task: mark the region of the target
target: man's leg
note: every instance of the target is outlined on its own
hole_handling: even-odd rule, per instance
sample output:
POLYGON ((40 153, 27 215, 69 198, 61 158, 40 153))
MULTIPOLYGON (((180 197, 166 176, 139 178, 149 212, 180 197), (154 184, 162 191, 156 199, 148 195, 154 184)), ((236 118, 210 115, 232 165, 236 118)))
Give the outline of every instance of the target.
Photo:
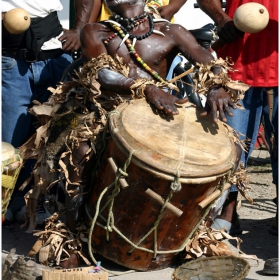
MULTIPOLYGON (((234 130, 241 134, 239 139, 244 140, 246 136, 251 140, 248 146, 248 152, 242 151, 240 162, 243 162, 246 168, 248 159, 254 148, 258 133, 263 107, 263 97, 265 91, 261 88, 255 88, 251 87, 245 94, 245 96, 241 103, 245 110, 237 109, 233 111, 234 115, 233 117, 228 117, 228 121, 227 124, 231 126, 234 130)), ((237 204, 238 190, 236 186, 232 186, 229 193, 228 197, 225 201, 222 209, 221 214, 213 223, 212 227, 218 229, 225 225, 228 230, 232 229, 232 233, 239 232, 240 225, 238 220, 236 208, 237 204)))
POLYGON ((273 88, 268 88, 266 92, 267 92, 267 102, 264 108, 264 130, 266 138, 269 144, 271 162, 273 181, 271 181, 275 184, 276 188, 276 198, 273 200, 276 204, 277 208, 275 217, 272 225, 269 230, 270 233, 274 235, 278 235, 278 124, 279 126, 278 119, 278 86, 273 88))

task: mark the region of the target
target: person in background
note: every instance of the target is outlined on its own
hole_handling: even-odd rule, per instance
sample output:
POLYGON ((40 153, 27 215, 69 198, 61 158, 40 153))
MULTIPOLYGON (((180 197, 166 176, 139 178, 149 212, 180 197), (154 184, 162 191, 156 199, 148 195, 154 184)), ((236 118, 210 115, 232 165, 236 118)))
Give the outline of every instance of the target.
MULTIPOLYGON (((73 28, 69 30, 63 29, 58 17, 57 13, 64 8, 59 0, 42 1, 20 0, 1 0, 2 16, 2 141, 12 144, 16 148, 20 147, 24 142, 28 140, 35 131, 34 121, 28 110, 32 105, 33 101, 46 102, 51 93, 48 89, 57 85, 66 67, 73 61, 70 53, 79 49, 80 45, 80 32, 84 24, 88 22, 94 1, 90 0, 75 0, 76 17, 73 28), (31 20, 31 25, 24 33, 18 34, 10 34, 3 25, 3 20, 5 13, 14 8, 23 8, 29 13, 31 20)), ((20 174, 3 224, 9 224, 15 220, 16 215, 20 221, 24 220, 25 206, 24 195, 30 188, 31 181, 22 192, 18 189, 30 175, 34 161, 30 160, 25 163, 20 174)), ((40 204, 37 213, 38 223, 43 222, 48 214, 42 204, 40 204)))
MULTIPOLYGON (((244 163, 246 168, 248 159, 254 148, 258 133, 262 117, 264 118, 265 135, 270 147, 269 151, 271 159, 273 182, 276 186, 276 193, 278 198, 278 1, 260 0, 259 3, 266 7, 269 13, 269 22, 265 29, 257 33, 252 34, 244 33, 237 29, 234 25, 233 19, 236 9, 241 5, 252 1, 243 0, 239 1, 235 0, 226 0, 226 10, 223 11, 220 0, 197 0, 199 7, 217 24, 219 37, 224 45, 217 51, 218 57, 224 58, 231 57, 234 67, 238 71, 231 73, 231 78, 235 80, 241 80, 251 86, 245 94, 245 99, 241 102, 245 110, 234 110, 234 117, 229 117, 227 123, 238 132, 251 139, 250 144, 248 144, 248 152, 244 152, 241 159, 244 163)), ((233 185, 231 191, 225 202, 220 216, 214 220, 212 227, 218 229, 225 227, 228 232, 232 234, 237 234, 242 232, 239 223, 236 210, 238 190, 233 185)), ((278 204, 276 199, 277 209, 276 216, 272 225, 269 229, 269 232, 274 235, 278 235, 278 204)))
MULTIPOLYGON (((174 16, 187 1, 188 0, 159 0, 155 1, 151 0, 147 0, 146 5, 151 6, 157 10, 162 18, 166 19, 174 23, 174 16)), ((100 0, 95 0, 94 3, 90 18, 89 23, 92 23, 106 20, 109 18, 111 14, 104 1, 100 0)))

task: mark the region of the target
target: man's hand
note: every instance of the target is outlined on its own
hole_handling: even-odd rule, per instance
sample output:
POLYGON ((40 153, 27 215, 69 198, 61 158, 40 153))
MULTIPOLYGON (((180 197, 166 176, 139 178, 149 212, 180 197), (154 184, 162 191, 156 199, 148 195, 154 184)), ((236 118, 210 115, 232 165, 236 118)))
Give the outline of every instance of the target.
POLYGON ((60 38, 59 36, 59 41, 63 42, 62 43, 62 49, 67 52, 73 52, 77 51, 80 47, 81 46, 80 39, 80 30, 76 29, 72 29, 68 30, 67 29, 63 29, 64 33, 60 38))
POLYGON ((235 109, 238 107, 231 100, 229 95, 226 93, 222 87, 219 88, 210 90, 210 91, 207 96, 207 103, 211 109, 210 112, 206 111, 201 114, 201 116, 205 116, 209 114, 211 112, 213 116, 214 121, 217 122, 218 120, 217 115, 217 111, 219 111, 219 115, 221 120, 227 123, 227 119, 225 115, 225 111, 229 116, 233 116, 233 114, 231 110, 231 108, 235 109))
POLYGON ((233 20, 229 20, 223 24, 218 26, 218 30, 217 32, 220 40, 227 44, 235 41, 240 38, 243 38, 244 36, 244 32, 241 31, 235 27, 233 20))
POLYGON ((165 111, 165 113, 175 115, 179 114, 179 112, 175 104, 182 104, 187 102, 189 100, 186 98, 184 99, 180 99, 175 96, 168 93, 152 85, 148 85, 145 89, 145 93, 146 97, 151 103, 155 105, 157 109, 165 111))
POLYGON ((158 8, 158 12, 160 13, 161 17, 165 19, 170 21, 172 17, 173 17, 176 12, 177 14, 177 10, 174 10, 174 7, 170 5, 165 5, 167 6, 163 6, 158 8))

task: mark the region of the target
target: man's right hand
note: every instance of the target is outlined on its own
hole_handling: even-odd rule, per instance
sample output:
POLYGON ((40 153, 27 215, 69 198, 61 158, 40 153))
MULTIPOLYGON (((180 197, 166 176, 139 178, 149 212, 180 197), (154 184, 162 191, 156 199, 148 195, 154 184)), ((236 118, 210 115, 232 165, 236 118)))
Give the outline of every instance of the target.
POLYGON ((212 114, 213 118, 213 119, 216 123, 218 121, 218 117, 217 112, 219 112, 219 116, 220 118, 223 122, 227 122, 226 114, 227 112, 228 116, 232 116, 234 115, 231 110, 231 108, 236 109, 237 107, 235 103, 231 101, 229 94, 225 92, 223 88, 219 87, 220 88, 215 88, 211 90, 210 91, 207 95, 207 103, 211 110, 201 113, 201 116, 207 116, 208 114, 212 114))
POLYGON ((151 85, 147 85, 145 89, 145 93, 146 97, 151 103, 155 105, 157 109, 165 111, 165 113, 175 115, 179 114, 179 112, 175 104, 183 104, 187 102, 188 98, 183 99, 179 99, 179 98, 164 91, 155 86, 151 85))
POLYGON ((235 41, 240 38, 243 38, 244 34, 245 33, 241 31, 235 27, 233 20, 228 20, 230 21, 227 21, 223 24, 218 26, 218 30, 217 32, 220 40, 227 44, 235 41))

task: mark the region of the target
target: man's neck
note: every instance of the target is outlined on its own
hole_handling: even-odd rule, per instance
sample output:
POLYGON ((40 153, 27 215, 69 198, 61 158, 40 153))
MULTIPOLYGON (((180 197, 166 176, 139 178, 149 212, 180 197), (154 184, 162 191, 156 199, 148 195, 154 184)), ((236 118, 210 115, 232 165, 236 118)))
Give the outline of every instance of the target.
POLYGON ((114 11, 111 12, 113 12, 116 14, 117 14, 124 18, 134 18, 134 17, 142 15, 144 12, 144 6, 139 4, 131 5, 124 4, 122 5, 117 6, 119 7, 115 7, 114 11))

